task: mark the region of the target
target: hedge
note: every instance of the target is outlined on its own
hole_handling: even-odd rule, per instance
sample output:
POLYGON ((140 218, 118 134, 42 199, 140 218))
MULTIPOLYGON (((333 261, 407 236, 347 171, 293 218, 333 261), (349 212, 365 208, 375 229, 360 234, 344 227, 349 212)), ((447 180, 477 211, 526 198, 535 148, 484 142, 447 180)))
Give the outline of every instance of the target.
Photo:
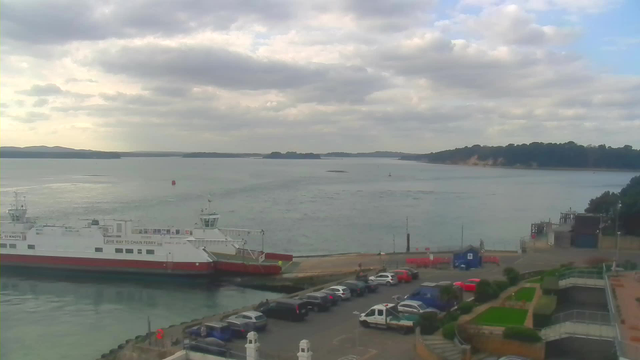
POLYGON ((552 295, 544 295, 540 297, 533 310, 533 326, 536 328, 540 328, 548 326, 551 324, 552 313, 554 312, 557 304, 557 297, 552 295))
POLYGON ((473 302, 467 301, 465 301, 458 305, 457 309, 460 313, 460 314, 464 315, 468 314, 472 312, 474 307, 475 306, 473 302))
POLYGON ((503 332, 503 338, 506 339, 519 341, 524 342, 533 343, 537 343, 542 341, 540 334, 535 330, 530 328, 519 326, 513 326, 509 327, 506 327, 503 332))
POLYGON ((452 311, 448 312, 442 317, 441 322, 441 326, 444 326, 450 323, 456 322, 459 318, 460 316, 460 312, 456 311, 452 311))
POLYGON ((498 293, 499 294, 510 287, 510 283, 508 281, 504 280, 496 280, 492 281, 492 284, 496 289, 498 293))
POLYGON ((442 336, 446 339, 450 340, 454 340, 454 339, 456 335, 456 324, 457 323, 453 322, 445 325, 442 329, 442 336))
POLYGON ((543 280, 541 284, 541 288, 543 292, 544 295, 553 295, 559 288, 559 282, 557 277, 555 276, 546 276, 543 280))
POLYGON ((438 316, 435 312, 428 312, 420 315, 418 321, 418 325, 420 326, 420 330, 421 334, 426 335, 430 335, 436 332, 440 327, 438 316))
POLYGON ((499 293, 493 284, 487 280, 481 280, 476 284, 475 298, 475 302, 482 303, 490 301, 498 297, 499 293))

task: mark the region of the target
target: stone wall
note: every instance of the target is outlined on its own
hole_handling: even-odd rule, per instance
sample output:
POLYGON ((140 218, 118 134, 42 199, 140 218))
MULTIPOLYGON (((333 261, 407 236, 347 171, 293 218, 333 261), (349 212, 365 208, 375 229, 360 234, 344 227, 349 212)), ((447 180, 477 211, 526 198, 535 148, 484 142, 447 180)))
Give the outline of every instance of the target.
POLYGON ((543 342, 535 344, 526 343, 518 341, 510 340, 505 339, 499 336, 495 336, 475 334, 471 337, 471 344, 473 348, 479 352, 487 353, 500 356, 514 355, 524 357, 533 360, 545 360, 545 345, 543 342))
MULTIPOLYGON (((620 250, 640 250, 640 237, 630 236, 620 236, 620 250)), ((616 249, 616 236, 601 236, 599 240, 599 249, 616 249)))

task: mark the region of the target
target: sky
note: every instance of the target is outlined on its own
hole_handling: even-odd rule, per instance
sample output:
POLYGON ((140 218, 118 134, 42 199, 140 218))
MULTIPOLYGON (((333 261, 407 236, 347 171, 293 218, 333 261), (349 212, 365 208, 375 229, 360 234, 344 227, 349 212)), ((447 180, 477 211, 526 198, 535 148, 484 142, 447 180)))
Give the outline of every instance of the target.
POLYGON ((129 151, 133 150, 240 152, 297 151, 308 152, 389 150, 422 153, 476 144, 497 145, 538 141, 640 146, 640 0, 322 0, 66 0, 60 1, 0 0, 0 145, 7 146, 47 145, 102 150, 129 151))

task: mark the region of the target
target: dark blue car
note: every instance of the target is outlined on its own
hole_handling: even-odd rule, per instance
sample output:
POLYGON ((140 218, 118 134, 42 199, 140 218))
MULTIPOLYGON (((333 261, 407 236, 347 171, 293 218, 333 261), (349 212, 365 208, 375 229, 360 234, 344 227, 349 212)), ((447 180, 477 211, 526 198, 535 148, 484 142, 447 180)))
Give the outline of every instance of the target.
POLYGON ((194 327, 187 330, 187 334, 193 337, 200 338, 213 338, 217 339, 221 341, 227 342, 232 340, 233 336, 232 330, 229 325, 224 323, 218 322, 212 322, 208 323, 205 323, 199 326, 194 327))
MULTIPOLYGON (((449 282, 442 282, 440 283, 424 283, 405 297, 405 300, 413 300, 421 302, 428 307, 434 308, 442 312, 448 311, 452 307, 458 305, 458 302, 447 304, 440 299, 440 288, 449 285, 453 285, 449 282)), ((462 291, 461 287, 453 286, 460 291, 460 299, 462 299, 462 291)))

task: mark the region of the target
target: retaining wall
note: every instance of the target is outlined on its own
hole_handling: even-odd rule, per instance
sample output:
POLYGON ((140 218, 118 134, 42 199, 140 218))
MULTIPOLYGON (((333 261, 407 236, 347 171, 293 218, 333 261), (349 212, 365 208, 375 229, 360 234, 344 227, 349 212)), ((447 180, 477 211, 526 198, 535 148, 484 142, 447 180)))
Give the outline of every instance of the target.
MULTIPOLYGON (((630 236, 620 236, 620 250, 640 250, 640 237, 630 236)), ((601 236, 599 242, 599 249, 616 249, 616 236, 601 236)))
POLYGON ((533 360, 545 360, 545 344, 543 343, 531 344, 518 341, 504 339, 498 336, 493 336, 474 334, 470 340, 472 347, 480 352, 488 353, 494 355, 503 356, 512 355, 521 356, 533 360))

